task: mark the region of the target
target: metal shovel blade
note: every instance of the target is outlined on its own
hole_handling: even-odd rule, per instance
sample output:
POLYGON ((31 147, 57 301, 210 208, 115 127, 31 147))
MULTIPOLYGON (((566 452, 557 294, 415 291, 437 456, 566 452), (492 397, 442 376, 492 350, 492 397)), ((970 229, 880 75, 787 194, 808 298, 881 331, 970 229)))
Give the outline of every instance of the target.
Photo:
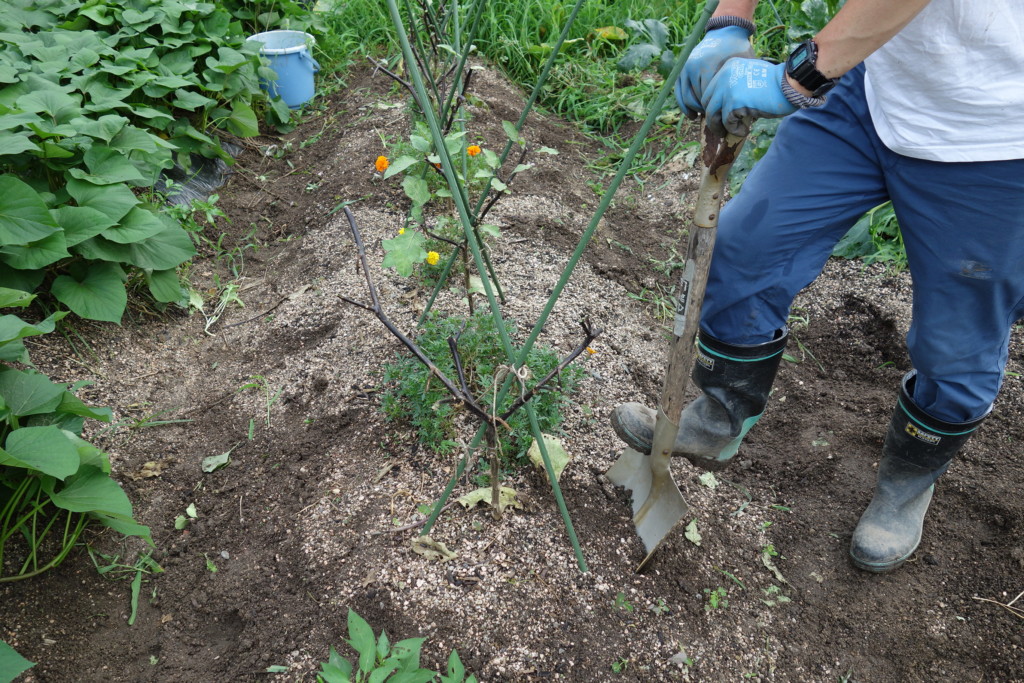
POLYGON ((689 507, 673 479, 670 470, 670 455, 678 427, 660 411, 655 425, 652 455, 645 455, 631 448, 626 448, 606 474, 613 484, 624 487, 630 492, 636 530, 644 545, 647 554, 637 568, 638 572, 647 564, 660 544, 688 513, 689 507))

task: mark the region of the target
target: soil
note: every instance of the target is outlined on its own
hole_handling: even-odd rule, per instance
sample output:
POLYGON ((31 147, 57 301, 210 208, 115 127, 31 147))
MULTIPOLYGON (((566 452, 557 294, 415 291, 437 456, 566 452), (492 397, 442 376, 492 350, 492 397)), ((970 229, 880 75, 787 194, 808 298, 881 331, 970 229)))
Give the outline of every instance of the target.
MULTIPOLYGON (((203 314, 133 308, 122 326, 75 323, 77 346, 54 334, 34 342, 32 359, 57 381, 92 380, 83 398, 113 408, 119 428, 88 435, 108 453, 141 521, 151 527, 162 573, 145 577, 132 626, 129 579, 98 574, 84 549, 48 575, 0 587, 0 636, 37 664, 23 681, 311 681, 332 645, 348 657, 346 617, 351 608, 392 639, 424 637, 423 663, 440 669, 453 648, 481 681, 779 680, 784 681, 1024 681, 1022 620, 1003 607, 1024 589, 1024 503, 1021 496, 1024 387, 1012 373, 992 414, 938 485, 920 549, 900 571, 882 577, 857 571, 846 558, 850 534, 870 496, 881 445, 901 377, 910 367, 902 340, 911 319, 909 275, 837 260, 796 301, 794 333, 767 412, 714 489, 686 462, 673 466, 702 539, 699 547, 678 530, 669 536, 644 574, 633 571, 643 555, 626 496, 603 477, 622 449, 606 419, 615 404, 633 399, 656 404, 666 357, 666 326, 653 295, 671 289, 698 176, 687 153, 678 155, 653 174, 629 177, 561 297, 540 340, 565 355, 583 339, 578 322, 584 315, 604 331, 580 361, 587 373, 560 437, 573 458, 560 484, 589 571, 580 570, 546 477, 526 466, 505 475, 523 505, 496 522, 486 507, 449 507, 430 533, 457 555, 443 564, 411 551, 423 505, 437 501, 457 463, 421 445, 409 424, 383 419, 381 366, 404 349, 371 313, 339 299, 370 300, 341 203, 348 202, 361 230, 384 310, 401 330, 411 331, 428 295, 418 280, 380 269, 381 240, 396 235, 408 205, 397 178, 384 180, 372 169, 377 156, 410 131, 404 94, 383 76, 356 68, 337 91, 316 101, 296 132, 247 141, 218 204, 228 214, 208 234, 227 233, 221 253, 207 248, 189 271, 194 287, 209 292, 233 278, 226 252, 237 247, 240 300, 206 331, 203 314), (202 458, 228 452, 229 466, 204 473, 202 458), (182 531, 174 523, 192 503, 197 517, 182 531), (722 588, 728 598, 713 608, 708 593, 722 588)), ((565 122, 537 115, 523 131, 530 143, 560 150, 557 156, 538 155, 491 214, 503 232, 491 254, 508 299, 506 312, 531 328, 599 200, 595 190, 609 180, 593 169, 609 150, 565 122)), ((525 97, 491 68, 481 68, 474 82, 470 137, 486 147, 501 149, 501 120, 515 120, 525 97)), ((92 549, 131 565, 148 547, 96 528, 86 538, 92 549)), ((1008 370, 1023 373, 1021 335, 1015 332, 1008 370)), ((437 307, 462 314, 461 295, 443 292, 437 307)), ((460 480, 455 496, 478 486, 460 480)))

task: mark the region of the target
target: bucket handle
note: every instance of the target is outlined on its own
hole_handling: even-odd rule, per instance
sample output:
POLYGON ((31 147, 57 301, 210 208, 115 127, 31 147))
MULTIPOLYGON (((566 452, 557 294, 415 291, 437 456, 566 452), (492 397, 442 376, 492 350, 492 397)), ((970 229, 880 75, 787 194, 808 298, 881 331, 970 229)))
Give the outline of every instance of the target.
POLYGON ((318 72, 320 70, 320 66, 316 59, 312 57, 307 51, 302 51, 298 53, 300 59, 310 62, 314 73, 318 72))

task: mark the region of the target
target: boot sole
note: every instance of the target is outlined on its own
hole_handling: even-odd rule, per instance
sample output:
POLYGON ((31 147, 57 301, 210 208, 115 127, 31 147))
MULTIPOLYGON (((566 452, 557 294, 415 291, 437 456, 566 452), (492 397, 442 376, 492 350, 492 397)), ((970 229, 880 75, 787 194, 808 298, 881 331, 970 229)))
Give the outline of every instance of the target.
POLYGON ((917 546, 912 551, 903 557, 893 561, 885 562, 870 562, 858 559, 851 551, 849 556, 853 565, 857 568, 861 570, 877 574, 889 573, 903 565, 916 551, 917 546))

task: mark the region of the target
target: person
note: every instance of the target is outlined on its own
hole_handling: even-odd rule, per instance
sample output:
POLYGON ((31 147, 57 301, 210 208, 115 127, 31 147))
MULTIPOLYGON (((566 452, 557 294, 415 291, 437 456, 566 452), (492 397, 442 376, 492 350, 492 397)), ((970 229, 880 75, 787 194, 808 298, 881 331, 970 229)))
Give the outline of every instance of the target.
MULTIPOLYGON (((1024 315, 1024 85, 1024 0, 904 0, 849 0, 813 39, 798 46, 784 64, 754 58, 750 50, 756 0, 722 0, 676 84, 676 98, 689 118, 702 115, 713 132, 745 135, 754 117, 785 117, 769 150, 722 212, 702 311, 693 378, 702 393, 682 411, 674 453, 709 471, 726 466, 763 412, 785 347, 789 309, 796 294, 819 275, 837 242, 864 212, 890 199, 900 224, 913 285, 912 321, 906 339, 913 370, 904 376, 884 441, 873 496, 853 533, 849 553, 856 568, 885 573, 902 565, 918 547, 935 483, 990 411, 1002 383, 1012 324, 1024 315)), ((611 418, 616 433, 633 448, 649 454, 655 413, 641 404, 617 405, 611 418)))

